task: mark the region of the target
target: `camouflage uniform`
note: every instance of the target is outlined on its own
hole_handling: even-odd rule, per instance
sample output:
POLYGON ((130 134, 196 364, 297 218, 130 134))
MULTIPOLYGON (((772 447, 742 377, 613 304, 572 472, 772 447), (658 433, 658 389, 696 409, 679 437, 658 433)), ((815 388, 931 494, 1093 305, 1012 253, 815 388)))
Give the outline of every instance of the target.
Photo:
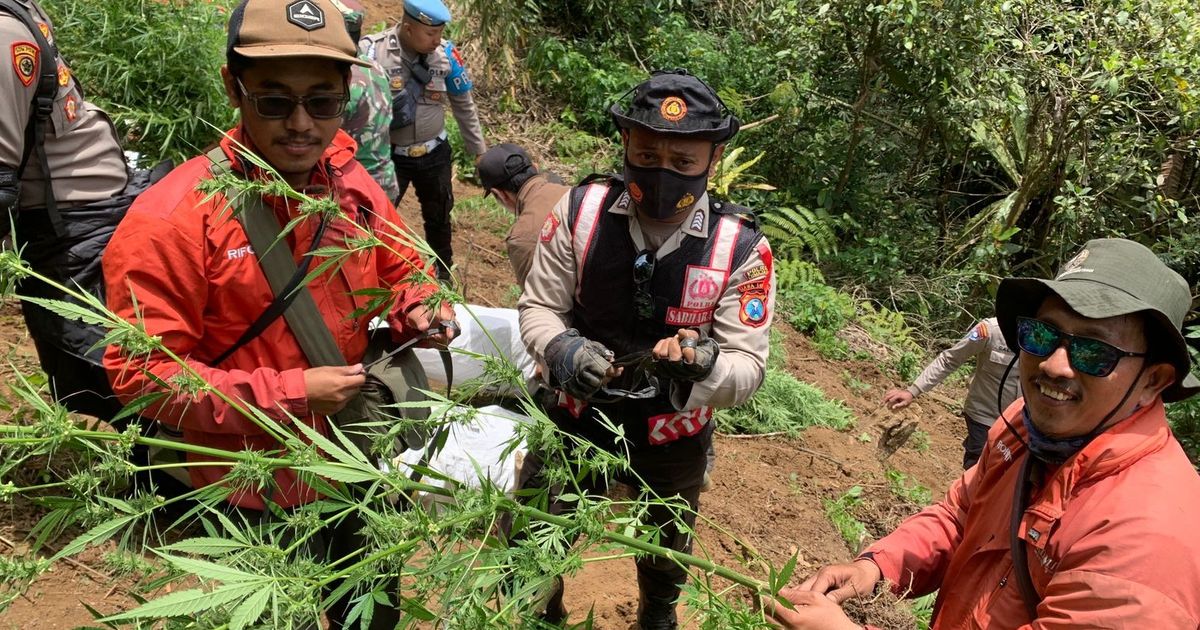
POLYGON ((389 199, 395 202, 400 194, 391 153, 389 130, 391 119, 391 95, 387 72, 376 62, 372 61, 371 68, 353 67, 349 86, 350 100, 346 108, 342 128, 355 139, 358 145, 357 159, 386 193, 389 199))

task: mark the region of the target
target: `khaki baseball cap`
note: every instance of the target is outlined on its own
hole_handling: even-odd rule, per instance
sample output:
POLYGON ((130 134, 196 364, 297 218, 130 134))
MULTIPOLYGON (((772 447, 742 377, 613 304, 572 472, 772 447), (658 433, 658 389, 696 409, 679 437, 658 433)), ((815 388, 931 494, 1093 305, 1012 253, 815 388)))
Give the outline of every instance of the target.
POLYGON ((252 59, 303 57, 314 57, 363 66, 370 64, 357 58, 357 47, 348 32, 340 9, 330 0, 242 0, 231 14, 228 26, 227 52, 231 51, 252 59))

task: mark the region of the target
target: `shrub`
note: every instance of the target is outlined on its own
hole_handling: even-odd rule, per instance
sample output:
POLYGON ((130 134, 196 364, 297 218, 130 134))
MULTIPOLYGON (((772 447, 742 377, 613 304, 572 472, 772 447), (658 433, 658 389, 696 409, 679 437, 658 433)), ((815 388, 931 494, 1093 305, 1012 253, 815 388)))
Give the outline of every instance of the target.
POLYGON ((786 372, 776 369, 768 369, 764 383, 757 393, 741 406, 718 412, 717 418, 723 431, 744 434, 781 433, 794 436, 809 426, 823 426, 839 430, 847 429, 855 423, 854 415, 842 402, 828 399, 819 388, 800 381, 786 372))
POLYGON ((89 100, 106 110, 116 123, 126 149, 142 152, 143 164, 152 164, 167 157, 181 162, 219 138, 219 130, 230 128, 236 119, 235 111, 228 106, 218 70, 224 62, 226 13, 232 1, 216 0, 206 2, 137 0, 45 0, 44 5, 56 23, 56 43, 84 87, 89 100))

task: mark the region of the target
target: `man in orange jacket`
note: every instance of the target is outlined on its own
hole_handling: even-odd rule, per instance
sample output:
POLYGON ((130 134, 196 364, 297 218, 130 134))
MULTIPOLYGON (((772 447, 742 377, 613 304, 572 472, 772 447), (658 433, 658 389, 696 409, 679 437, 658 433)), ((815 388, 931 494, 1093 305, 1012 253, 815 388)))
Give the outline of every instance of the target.
POLYGON ((775 621, 784 628, 859 629, 837 605, 849 597, 870 594, 883 578, 897 594, 918 597, 939 589, 933 628, 1198 628, 1200 617, 1200 479, 1167 425, 1163 403, 1184 400, 1200 391, 1200 381, 1190 374, 1189 351, 1180 330, 1191 301, 1187 283, 1144 246, 1122 239, 1093 240, 1051 280, 1020 278, 1003 280, 997 296, 998 323, 1010 347, 1019 350, 1019 377, 1025 397, 1012 404, 993 427, 981 461, 955 482, 943 500, 913 516, 851 563, 825 567, 797 588, 782 592, 796 609, 774 608, 775 621))
MULTIPOLYGON (((240 110, 241 121, 220 144, 233 175, 249 181, 262 181, 269 176, 235 148, 238 144, 272 167, 291 188, 316 198, 335 198, 342 212, 335 218, 307 217, 278 246, 289 246, 297 259, 315 247, 347 247, 348 240, 373 234, 383 245, 356 251, 339 264, 323 270, 307 287, 348 366, 312 368, 295 335, 282 317, 231 353, 227 353, 276 298, 244 230, 227 206, 233 195, 199 190, 211 178, 209 157, 193 158, 140 196, 115 233, 103 261, 110 309, 128 320, 139 322, 210 384, 215 393, 180 385, 143 413, 180 432, 185 443, 227 450, 266 452, 282 448, 281 444, 224 400, 244 401, 285 426, 302 421, 328 436, 328 416, 345 407, 365 381, 361 360, 367 345, 367 324, 374 315, 385 315, 398 341, 427 331, 433 320, 453 320, 453 310, 446 304, 433 313, 425 302, 437 289, 422 273, 422 258, 407 244, 406 230, 387 196, 354 158, 356 145, 340 128, 350 66, 360 63, 340 12, 330 0, 245 0, 231 13, 226 66, 220 70, 231 104, 240 110), (391 308, 371 307, 367 289, 391 289, 391 308)), ((111 345, 104 359, 115 391, 124 403, 162 389, 162 383, 181 384, 182 367, 161 352, 132 357, 111 345)), ((286 511, 318 497, 292 470, 278 470, 271 488, 235 491, 228 500, 250 522, 271 520, 268 502, 286 511)), ((353 551, 363 521, 355 513, 324 531, 311 533, 306 550, 319 558, 339 558, 353 551)), ((296 200, 264 195, 263 201, 283 226, 301 215, 296 200)), ((198 464, 188 469, 195 487, 221 483, 229 467, 198 464)), ((352 592, 326 610, 334 627, 342 627, 352 592)), ((370 627, 392 627, 399 614, 377 607, 370 627)), ((448 342, 449 329, 433 339, 448 342)), ((206 459, 189 454, 191 464, 206 459)))

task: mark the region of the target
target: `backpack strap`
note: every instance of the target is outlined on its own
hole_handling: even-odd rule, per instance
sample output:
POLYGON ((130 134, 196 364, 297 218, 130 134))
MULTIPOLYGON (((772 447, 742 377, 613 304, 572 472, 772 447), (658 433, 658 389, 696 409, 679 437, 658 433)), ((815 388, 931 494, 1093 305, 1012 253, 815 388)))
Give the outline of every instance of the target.
MULTIPOLYGON (((310 291, 301 286, 311 264, 312 256, 326 228, 327 221, 323 219, 308 251, 298 267, 288 247, 274 247, 281 228, 277 219, 258 195, 250 195, 242 202, 231 199, 237 217, 248 237, 275 296, 273 301, 234 344, 213 361, 213 365, 218 365, 247 343, 257 337, 280 316, 284 316, 312 366, 345 365, 345 360, 316 306, 310 291)), ((213 174, 227 170, 231 162, 220 146, 207 153, 213 174)))
POLYGON ((1020 527, 1024 512, 1029 502, 1031 487, 1030 476, 1034 466, 1035 460, 1031 453, 1027 453, 1013 491, 1013 503, 1010 519, 1010 548, 1012 556, 1014 576, 1026 611, 1031 621, 1037 619, 1037 607, 1041 599, 1034 587, 1028 565, 1025 542, 1020 536, 1020 527))
POLYGON ((44 195, 46 211, 56 235, 61 236, 65 233, 63 220, 58 210, 52 187, 52 176, 44 146, 44 135, 52 113, 54 100, 57 95, 57 50, 42 33, 27 9, 13 0, 0 0, 0 9, 12 15, 25 26, 39 47, 39 77, 32 104, 32 111, 25 129, 25 138, 21 162, 17 170, 19 178, 24 171, 31 153, 35 153, 44 174, 44 195))

